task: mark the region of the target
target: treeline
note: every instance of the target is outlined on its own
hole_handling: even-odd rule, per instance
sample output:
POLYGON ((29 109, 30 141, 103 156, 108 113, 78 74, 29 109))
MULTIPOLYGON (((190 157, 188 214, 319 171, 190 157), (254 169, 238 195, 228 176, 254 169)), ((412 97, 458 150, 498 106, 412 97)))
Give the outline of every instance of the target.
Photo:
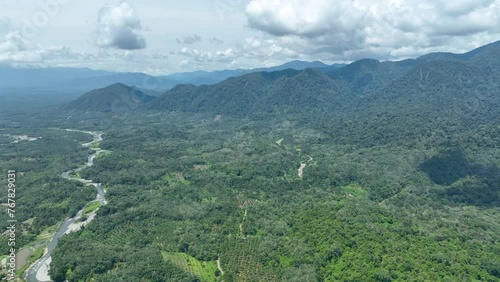
MULTIPOLYGON (((25 129, 12 129, 3 132, 13 135, 28 135, 42 138, 32 142, 22 141, 18 143, 1 145, 6 149, 0 156, 0 166, 2 171, 13 170, 17 171, 16 184, 16 219, 19 223, 16 232, 18 232, 16 245, 18 249, 33 241, 39 233, 50 226, 56 225, 64 219, 73 216, 89 201, 95 198, 95 188, 85 187, 81 184, 62 179, 59 175, 65 171, 83 164, 87 161, 87 157, 90 151, 82 147, 81 143, 91 141, 92 137, 83 134, 58 130, 36 129, 23 128, 25 129)), ((7 236, 1 236, 0 249, 2 254, 8 254, 7 236)), ((7 222, 6 213, 0 213, 0 228, 5 229, 7 222)), ((2 174, 0 178, 4 182, 6 175, 2 174)), ((5 202, 6 192, 2 196, 5 202)))
MULTIPOLYGON (((76 281, 84 279, 121 279, 127 275, 132 279, 150 281, 182 281, 196 278, 195 272, 179 269, 159 257, 161 251, 173 253, 182 252, 200 261, 213 262, 219 258, 225 273, 223 278, 228 281, 349 281, 357 280, 382 281, 470 280, 493 281, 499 277, 499 250, 494 244, 498 226, 495 202, 486 203, 479 198, 472 202, 454 197, 451 192, 461 187, 471 189, 469 175, 488 178, 497 174, 485 174, 488 170, 476 170, 476 165, 497 164, 499 159, 495 141, 498 135, 484 129, 462 134, 452 145, 442 138, 437 149, 421 143, 416 147, 401 145, 367 147, 337 143, 319 131, 291 126, 278 127, 276 121, 240 121, 237 131, 231 122, 209 122, 193 127, 194 121, 173 125, 167 122, 108 132, 102 147, 113 152, 97 159, 94 167, 84 170, 81 175, 98 180, 107 186, 109 204, 99 210, 95 221, 78 233, 67 237, 55 253, 52 273, 61 279, 76 281), (139 271, 129 272, 138 258, 126 255, 141 249, 151 250, 151 256, 159 259, 149 267, 161 266, 169 272, 153 276, 139 271), (463 173, 457 176, 446 172, 450 159, 461 167, 463 173), (84 260, 77 259, 73 251, 76 245, 85 247, 84 260), (101 272, 88 272, 94 261, 100 261, 103 256, 101 272), (296 173, 301 161, 307 163, 302 181, 296 173), (463 148, 462 156, 451 153, 454 147, 463 148), (478 227, 485 231, 482 235, 475 234, 478 227), (275 142, 283 137, 281 145, 275 142), (435 181, 442 178, 447 182, 435 181)), ((484 187, 478 187, 474 193, 488 195, 484 187)), ((464 190, 461 195, 474 195, 464 190)))

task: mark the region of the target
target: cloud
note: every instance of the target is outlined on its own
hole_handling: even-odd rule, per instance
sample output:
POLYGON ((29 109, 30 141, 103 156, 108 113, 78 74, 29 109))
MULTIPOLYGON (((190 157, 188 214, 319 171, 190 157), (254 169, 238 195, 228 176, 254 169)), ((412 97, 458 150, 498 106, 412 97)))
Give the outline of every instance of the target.
POLYGON ((271 39, 260 39, 255 37, 251 37, 246 39, 245 43, 238 48, 238 55, 240 56, 250 58, 248 59, 254 58, 260 61, 267 58, 276 57, 280 57, 284 59, 298 58, 302 56, 300 52, 297 51, 298 40, 291 38, 271 39), (290 48, 290 46, 294 46, 297 48, 290 48))
POLYGON ((231 47, 223 51, 217 51, 213 52, 207 51, 199 51, 195 49, 189 49, 185 47, 178 52, 179 56, 180 55, 191 58, 193 61, 201 63, 216 62, 230 62, 235 59, 235 55, 231 47))
POLYGON ((215 44, 224 44, 224 41, 220 39, 213 37, 214 38, 210 38, 209 41, 210 43, 215 44))
POLYGON ((29 41, 18 31, 11 31, 5 35, 4 39, 0 41, 0 64, 21 67, 87 67, 113 71, 158 73, 165 72, 168 64, 168 55, 157 53, 146 54, 142 52, 134 52, 130 50, 122 50, 98 49, 98 53, 81 53, 73 52, 70 47, 60 46, 46 46, 29 41), (153 65, 158 67, 152 68, 153 65))
POLYGON ((11 24, 11 20, 8 18, 0 18, 0 35, 4 35, 12 29, 11 24))
POLYGON ((197 34, 194 34, 196 35, 186 37, 181 40, 182 39, 177 38, 177 43, 182 44, 194 44, 200 42, 201 42, 201 36, 197 34))
POLYGON ((412 56, 438 50, 464 51, 497 40, 500 34, 500 0, 459 0, 455 1, 435 0, 392 0, 382 1, 360 0, 341 0, 337 1, 321 0, 250 0, 245 9, 249 27, 264 32, 265 36, 253 40, 259 41, 260 45, 253 48, 262 48, 271 54, 273 49, 281 48, 302 55, 309 55, 332 60, 352 60, 368 57, 380 59, 396 59, 406 56, 412 56))
POLYGON ((99 11, 98 20, 98 26, 96 32, 96 46, 108 48, 109 47, 126 50, 142 49, 146 48, 146 42, 143 36, 138 32, 143 31, 140 20, 136 12, 132 6, 126 2, 122 2, 117 5, 106 5, 99 11))
POLYGON ((75 58, 76 55, 67 47, 46 47, 31 43, 24 38, 19 31, 11 31, 4 36, 4 40, 0 42, 0 62, 3 63, 13 64, 26 63, 40 63, 46 60, 61 59, 70 59, 75 58))
POLYGON ((169 59, 168 55, 157 53, 155 52, 151 54, 151 58, 157 60, 155 59, 160 60, 167 60, 169 59))

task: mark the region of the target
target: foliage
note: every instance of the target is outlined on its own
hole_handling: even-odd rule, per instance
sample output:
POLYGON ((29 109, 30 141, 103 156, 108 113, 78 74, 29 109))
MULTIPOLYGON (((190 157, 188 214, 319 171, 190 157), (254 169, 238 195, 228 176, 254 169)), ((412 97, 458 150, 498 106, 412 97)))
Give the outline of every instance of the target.
POLYGON ((200 262, 195 258, 188 255, 184 253, 166 252, 162 252, 162 255, 165 260, 171 262, 180 268, 184 271, 192 274, 198 278, 202 282, 209 282, 218 281, 216 277, 221 275, 218 269, 215 261, 207 262, 200 262))
MULTIPOLYGON (((100 147, 111 152, 96 159, 95 165, 80 172, 81 176, 103 184, 109 204, 99 208, 95 220, 81 230, 62 238, 54 252, 50 273, 54 281, 420 281, 498 281, 500 274, 499 168, 500 164, 499 85, 491 46, 457 60, 441 61, 423 59, 394 63, 364 60, 328 74, 313 70, 255 73, 233 78, 212 86, 179 85, 147 105, 122 115, 107 115, 100 112, 76 113, 72 118, 58 117, 53 113, 33 113, 59 126, 99 130, 106 133, 100 147), (296 169, 305 164, 302 179, 296 169), (216 260, 223 270, 216 269, 216 260)), ((32 231, 18 238, 25 245, 41 228, 72 214, 90 201, 91 191, 77 184, 61 180, 57 175, 83 161, 89 152, 72 139, 82 140, 82 136, 36 128, 41 123, 36 119, 27 121, 28 126, 8 125, 8 134, 43 135, 42 143, 3 144, 5 169, 14 164, 27 172, 18 182, 27 189, 19 191, 19 218, 33 220, 32 231)))

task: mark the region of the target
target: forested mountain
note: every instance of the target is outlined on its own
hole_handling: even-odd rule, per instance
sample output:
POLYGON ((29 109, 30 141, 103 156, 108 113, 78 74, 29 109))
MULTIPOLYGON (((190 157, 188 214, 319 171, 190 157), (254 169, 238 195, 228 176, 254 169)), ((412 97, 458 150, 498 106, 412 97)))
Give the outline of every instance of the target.
MULTIPOLYGON (((146 95, 140 89, 119 84, 92 91, 66 106, 35 111, 23 107, 0 111, 0 118, 16 121, 30 111, 31 118, 3 124, 0 133, 1 167, 5 170, 17 167, 20 173, 19 243, 28 246, 41 256, 48 233, 61 218, 72 215, 93 195, 83 186, 60 178, 57 174, 74 167, 85 160, 91 150, 79 144, 91 141, 86 134, 54 129, 75 128, 103 133, 103 140, 94 145, 106 150, 91 166, 77 172, 78 176, 102 184, 108 204, 99 207, 92 222, 61 238, 53 254, 49 272, 53 281, 166 281, 206 282, 261 281, 321 282, 334 281, 500 281, 500 83, 499 60, 500 44, 494 43, 465 54, 434 54, 398 62, 381 62, 367 58, 339 68, 263 71, 232 77, 213 85, 180 84, 157 97, 146 95), (45 183, 54 186, 54 193, 65 187, 75 188, 75 193, 58 193, 56 204, 45 183), (42 137, 33 141, 13 142, 22 135, 42 137)), ((5 213, 0 218, 7 223, 5 213)))
POLYGON ((81 111, 92 111, 118 113, 129 111, 138 107, 142 104, 152 101, 156 97, 145 94, 136 88, 130 87, 120 83, 118 83, 104 88, 91 91, 65 106, 65 109, 81 111))
POLYGON ((93 70, 88 68, 16 68, 0 65, 0 89, 18 88, 22 89, 53 90, 74 92, 77 91, 89 91, 93 89, 105 87, 117 83, 121 83, 149 90, 164 91, 172 88, 178 84, 184 84, 188 83, 197 85, 210 84, 215 84, 228 78, 250 73, 264 71, 274 71, 288 69, 293 69, 302 70, 308 68, 316 68, 335 69, 344 65, 340 64, 334 64, 330 66, 320 62, 293 61, 284 64, 272 67, 251 69, 241 69, 227 70, 183 72, 156 76, 138 72, 113 72, 97 70, 93 70))
POLYGON ((77 77, 81 79, 88 79, 92 77, 109 75, 111 73, 104 71, 97 71, 86 68, 14 68, 6 66, 0 66, 0 85, 4 88, 12 88, 16 87, 21 88, 28 88, 32 87, 43 88, 49 88, 55 85, 60 85, 63 81, 72 80, 77 77))
POLYGON ((351 105, 349 114, 340 117, 339 122, 325 126, 329 127, 328 132, 332 132, 339 140, 348 135, 349 142, 353 141, 353 134, 359 134, 356 138, 362 144, 379 144, 406 141, 428 140, 433 135, 438 134, 442 136, 473 129, 480 125, 497 124, 500 120, 499 112, 500 106, 500 87, 498 83, 498 73, 483 69, 473 64, 467 64, 451 61, 430 61, 416 66, 403 76, 393 81, 379 91, 365 95, 351 105))
POLYGON ((336 69, 345 65, 339 64, 328 65, 318 61, 310 62, 296 60, 284 64, 272 67, 263 68, 247 69, 225 70, 206 72, 208 71, 199 71, 173 74, 163 77, 165 78, 172 79, 185 84, 187 83, 196 85, 211 84, 215 84, 231 77, 235 77, 246 74, 257 72, 266 72, 279 71, 288 69, 303 70, 308 68, 312 68, 330 70, 336 69))
POLYGON ((442 60, 450 60, 457 61, 468 62, 481 65, 485 67, 487 66, 498 67, 498 64, 500 64, 500 41, 496 41, 468 52, 461 54, 448 53, 444 52, 427 54, 417 58, 417 61, 442 60))
POLYGON ((405 112, 405 115, 418 113, 423 117, 436 120, 440 115, 451 120, 462 120, 466 111, 471 111, 471 107, 477 107, 476 117, 489 121, 494 109, 498 104, 497 66, 499 65, 500 44, 495 43, 461 55, 449 54, 433 54, 416 59, 397 62, 382 62, 368 59, 360 60, 341 68, 327 71, 323 70, 288 70, 273 72, 259 72, 228 79, 215 85, 205 86, 181 85, 167 92, 148 106, 153 109, 171 111, 203 112, 241 116, 258 113, 267 113, 277 110, 307 111, 312 116, 326 112, 333 114, 346 111, 365 112, 364 115, 382 113, 401 119, 399 112, 405 112), (447 110, 452 111, 452 116, 445 115, 447 110), (452 60, 442 60, 448 57, 452 60))
POLYGON ((254 72, 259 71, 268 71, 266 72, 279 71, 288 69, 303 70, 309 68, 319 69, 328 68, 339 68, 345 65, 343 64, 338 64, 328 65, 324 63, 319 61, 309 62, 297 60, 295 60, 278 66, 265 68, 259 68, 253 69, 254 72))
POLYGON ((312 108, 325 111, 334 108, 339 109, 342 105, 342 101, 349 98, 349 90, 344 82, 331 80, 322 72, 310 69, 299 71, 290 69, 276 72, 259 72, 228 79, 216 85, 207 85, 196 87, 192 85, 181 85, 162 95, 154 102, 147 105, 151 109, 174 111, 178 110, 190 112, 201 112, 237 116, 241 117, 253 114, 272 112, 274 110, 289 110, 294 111, 312 108))
POLYGON ((369 92, 375 92, 380 90, 394 80, 404 75, 409 70, 417 64, 415 62, 410 60, 398 62, 381 62, 371 59, 362 59, 339 69, 334 69, 325 73, 334 80, 346 81, 354 95, 361 96, 369 92))

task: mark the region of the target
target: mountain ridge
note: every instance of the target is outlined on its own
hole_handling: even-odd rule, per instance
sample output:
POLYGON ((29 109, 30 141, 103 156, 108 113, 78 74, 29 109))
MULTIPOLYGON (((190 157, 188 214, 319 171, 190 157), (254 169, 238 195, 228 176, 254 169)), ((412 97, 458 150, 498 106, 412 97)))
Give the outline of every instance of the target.
POLYGON ((274 71, 289 68, 304 69, 310 67, 321 67, 326 66, 335 68, 342 65, 336 64, 329 66, 320 62, 292 61, 281 65, 267 68, 245 69, 210 71, 200 71, 177 73, 168 75, 154 76, 138 72, 114 72, 98 70, 94 70, 89 68, 16 68, 0 66, 0 89, 22 88, 55 89, 76 92, 82 92, 105 87, 117 83, 122 83, 150 90, 163 91, 170 89, 179 84, 191 83, 197 85, 210 84, 214 84, 231 77, 254 72, 267 71, 274 71))
POLYGON ((213 85, 180 84, 160 95, 155 100, 142 103, 136 108, 145 111, 176 111, 208 114, 213 115, 226 115, 243 118, 264 115, 306 117, 299 119, 316 127, 337 128, 329 131, 344 131, 349 121, 365 125, 378 122, 380 130, 380 140, 370 139, 360 136, 359 139, 370 144, 380 143, 384 134, 390 132, 383 130, 384 126, 392 127, 386 122, 401 123, 394 128, 393 138, 407 138, 413 134, 408 130, 419 122, 426 125, 419 126, 428 130, 433 126, 443 131, 446 124, 457 123, 453 120, 471 118, 471 120, 460 124, 457 128, 464 130, 484 123, 486 119, 496 120, 494 108, 500 105, 495 81, 499 64, 495 57, 500 50, 500 44, 493 43, 460 55, 453 55, 454 60, 438 59, 418 59, 395 62, 381 62, 371 59, 360 60, 338 69, 326 71, 322 68, 299 70, 289 69, 271 72, 254 72, 230 78, 213 85), (330 124, 320 125, 326 117, 340 120, 335 126, 330 124))
POLYGON ((117 114, 121 114, 137 108, 141 105, 151 101, 156 97, 148 95, 136 88, 128 86, 122 83, 117 83, 106 87, 93 90, 88 92, 82 96, 68 104, 63 106, 63 109, 77 111, 93 111, 117 114))

